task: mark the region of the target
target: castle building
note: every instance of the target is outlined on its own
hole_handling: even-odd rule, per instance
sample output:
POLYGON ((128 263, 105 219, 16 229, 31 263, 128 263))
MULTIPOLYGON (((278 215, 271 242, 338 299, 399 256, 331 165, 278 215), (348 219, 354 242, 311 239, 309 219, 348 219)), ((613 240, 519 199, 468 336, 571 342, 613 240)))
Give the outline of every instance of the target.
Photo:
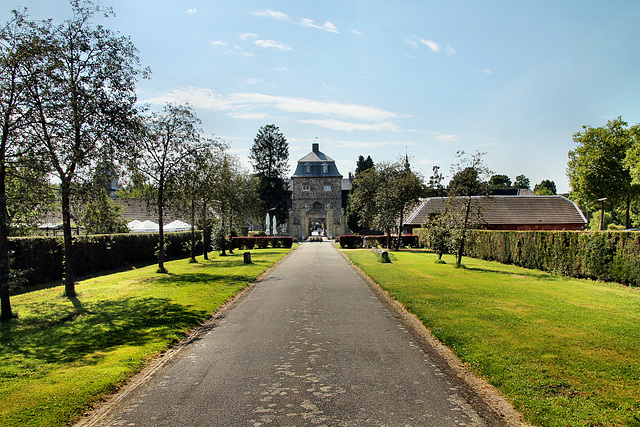
POLYGON ((291 179, 292 203, 289 218, 288 229, 292 237, 302 239, 315 235, 324 236, 331 238, 350 232, 346 225, 343 191, 348 191, 351 183, 350 179, 343 180, 334 160, 319 151, 319 143, 313 143, 311 152, 298 161, 296 170, 291 179))

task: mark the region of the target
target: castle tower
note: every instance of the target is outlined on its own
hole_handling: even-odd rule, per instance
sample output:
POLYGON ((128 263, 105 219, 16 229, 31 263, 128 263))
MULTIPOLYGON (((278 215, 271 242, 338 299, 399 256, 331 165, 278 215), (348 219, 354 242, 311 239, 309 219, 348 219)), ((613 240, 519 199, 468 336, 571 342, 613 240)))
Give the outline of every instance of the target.
POLYGON ((347 232, 342 206, 342 176, 339 172, 333 159, 320 152, 318 143, 313 143, 311 152, 298 161, 296 170, 292 178, 292 206, 289 216, 289 229, 292 237, 303 239, 315 234, 333 238, 347 232))

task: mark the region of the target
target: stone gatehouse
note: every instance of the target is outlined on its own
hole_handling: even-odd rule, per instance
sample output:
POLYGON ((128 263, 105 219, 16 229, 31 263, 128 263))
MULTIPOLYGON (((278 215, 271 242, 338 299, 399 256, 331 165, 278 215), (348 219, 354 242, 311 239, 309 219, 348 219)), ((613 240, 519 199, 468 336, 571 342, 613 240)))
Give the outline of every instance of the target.
POLYGON ((312 234, 322 235, 331 238, 348 233, 345 221, 343 201, 343 181, 347 181, 346 186, 350 187, 351 179, 344 180, 338 170, 334 160, 319 151, 319 144, 313 143, 311 152, 298 161, 296 170, 291 179, 292 205, 289 215, 288 229, 293 238, 305 239, 312 234))

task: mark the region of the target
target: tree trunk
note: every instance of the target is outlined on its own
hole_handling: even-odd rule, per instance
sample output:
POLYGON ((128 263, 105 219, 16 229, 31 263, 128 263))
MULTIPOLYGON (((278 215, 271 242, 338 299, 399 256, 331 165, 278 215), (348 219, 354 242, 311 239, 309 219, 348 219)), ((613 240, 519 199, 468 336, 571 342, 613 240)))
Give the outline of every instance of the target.
POLYGON ((164 266, 164 242, 163 219, 163 186, 161 185, 159 186, 157 204, 158 204, 159 236, 158 261, 158 273, 168 273, 164 266))
POLYGON ((386 247, 387 249, 391 249, 392 245, 391 229, 387 227, 386 232, 387 237, 386 242, 386 247))
POLYGON ((191 213, 191 251, 190 249, 191 261, 192 263, 196 263, 195 254, 196 250, 195 245, 196 247, 195 228, 195 202, 196 201, 192 200, 191 213))
POLYGON ((627 229, 631 228, 630 216, 630 212, 631 196, 627 194, 626 199, 626 204, 625 223, 625 228, 627 229))
POLYGON ((6 321, 14 317, 11 307, 10 300, 9 277, 8 220, 6 186, 6 172, 3 152, 0 161, 0 301, 1 309, 0 320, 6 321))
POLYGON ((70 195, 70 182, 66 181, 61 181, 61 192, 62 212, 63 228, 64 250, 64 278, 65 294, 68 298, 72 298, 76 297, 74 277, 74 263, 73 244, 71 228, 70 195))
POLYGON ((209 260, 208 252, 211 245, 211 237, 212 231, 210 226, 206 225, 205 226, 203 230, 203 256, 205 260, 209 260))
POLYGON ((471 197, 469 197, 466 204, 465 215, 460 243, 458 249, 456 262, 456 266, 460 268, 466 241, 466 237, 468 225, 468 220, 470 212, 471 204, 471 197))

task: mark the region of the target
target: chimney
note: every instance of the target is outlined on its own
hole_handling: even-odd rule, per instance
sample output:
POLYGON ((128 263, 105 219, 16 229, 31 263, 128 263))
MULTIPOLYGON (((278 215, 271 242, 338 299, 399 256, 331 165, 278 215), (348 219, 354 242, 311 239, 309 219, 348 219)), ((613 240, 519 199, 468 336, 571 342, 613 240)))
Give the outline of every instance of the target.
POLYGON ((313 143, 312 146, 312 150, 314 153, 318 153, 319 151, 319 143, 313 143))

